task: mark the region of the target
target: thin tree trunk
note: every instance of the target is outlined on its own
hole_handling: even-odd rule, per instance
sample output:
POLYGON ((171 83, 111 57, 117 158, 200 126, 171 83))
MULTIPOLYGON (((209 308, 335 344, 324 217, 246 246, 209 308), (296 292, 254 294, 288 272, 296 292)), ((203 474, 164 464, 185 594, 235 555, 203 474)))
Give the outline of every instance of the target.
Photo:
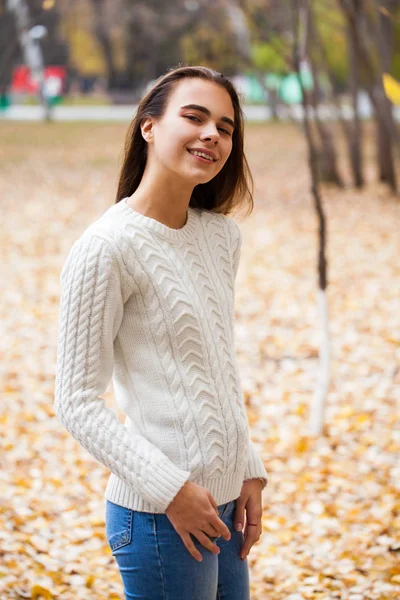
POLYGON ((311 95, 311 99, 314 111, 314 116, 316 127, 320 137, 321 147, 318 157, 318 161, 320 170, 320 177, 321 181, 332 183, 336 184, 339 188, 344 188, 344 183, 339 171, 337 161, 337 155, 335 147, 333 135, 329 128, 329 125, 321 121, 318 114, 318 103, 321 96, 317 70, 315 64, 310 62, 314 83, 314 90, 311 95))
POLYGON ((311 40, 313 40, 315 51, 317 47, 315 32, 315 23, 311 6, 308 11, 308 21, 309 34, 307 38, 308 47, 307 51, 313 79, 313 92, 310 94, 314 111, 314 115, 316 127, 321 141, 321 151, 318 156, 320 170, 321 180, 327 182, 333 183, 343 189, 344 183, 339 171, 334 138, 330 129, 329 123, 325 123, 320 119, 318 114, 319 102, 322 96, 319 80, 319 70, 313 55, 312 50, 311 40))
POLYGON ((350 158, 353 174, 355 187, 360 189, 364 187, 364 178, 362 170, 362 128, 359 110, 358 100, 360 91, 359 80, 359 69, 358 58, 352 35, 349 26, 347 30, 350 79, 351 94, 353 110, 353 127, 349 140, 350 158))
POLYGON ((370 81, 367 85, 367 90, 374 109, 377 128, 378 162, 380 175, 379 179, 387 183, 396 195, 398 190, 396 173, 394 163, 393 143, 398 138, 395 134, 396 129, 393 117, 391 104, 385 94, 383 86, 381 69, 377 74, 360 30, 360 21, 362 16, 361 9, 360 0, 352 0, 351 6, 346 0, 338 0, 346 17, 350 30, 359 61, 363 66, 366 74, 370 81))
POLYGON ((317 386, 311 403, 309 425, 311 434, 316 435, 321 434, 323 428, 326 399, 329 386, 330 346, 328 323, 327 282, 326 234, 326 222, 319 187, 319 179, 317 161, 317 151, 309 120, 309 105, 306 91, 304 88, 300 74, 300 60, 306 58, 306 47, 309 4, 309 0, 291 0, 292 4, 293 30, 294 37, 293 52, 293 61, 302 91, 302 101, 304 112, 303 124, 308 146, 308 160, 312 183, 312 193, 315 203, 314 204, 319 226, 318 275, 318 310, 321 326, 320 363, 317 386), (299 34, 300 19, 303 27, 303 43, 300 47, 299 34))
POLYGON ((278 104, 278 94, 277 90, 268 87, 265 82, 263 78, 263 74, 257 71, 255 74, 261 86, 268 95, 268 99, 267 104, 271 111, 271 116, 273 121, 278 121, 278 114, 277 110, 278 104))
POLYGON ((375 87, 374 92, 379 109, 379 116, 377 120, 378 161, 379 165, 379 179, 381 182, 389 184, 393 192, 397 192, 397 182, 392 145, 393 139, 386 125, 385 119, 380 115, 384 112, 387 112, 387 117, 390 122, 393 122, 391 107, 389 110, 386 103, 389 101, 386 96, 381 97, 381 90, 375 87))
MULTIPOLYGON (((373 32, 376 39, 376 46, 378 50, 378 56, 380 68, 379 77, 380 83, 382 80, 382 75, 391 71, 392 62, 394 47, 394 38, 393 25, 390 16, 383 11, 378 11, 376 2, 370 0, 366 0, 370 8, 373 19, 373 32)), ((384 93, 383 96, 387 103, 387 109, 391 123, 391 131, 394 142, 400 151, 400 134, 396 123, 393 118, 393 108, 391 103, 384 93)), ((391 3, 384 0, 379 0, 382 8, 391 3)), ((387 10, 390 8, 387 6, 387 10)))
POLYGON ((353 124, 345 119, 342 114, 342 108, 335 94, 335 80, 332 68, 329 61, 325 47, 323 43, 317 27, 314 27, 314 35, 320 50, 319 58, 328 77, 331 89, 330 92, 331 102, 334 104, 347 146, 348 156, 354 185, 359 188, 364 187, 362 148, 362 124, 359 115, 358 103, 357 101, 359 89, 357 64, 353 63, 354 57, 351 53, 353 48, 350 44, 350 39, 348 48, 350 65, 350 75, 353 109, 353 124))
POLYGON ((109 91, 116 86, 117 76, 110 38, 108 31, 104 24, 103 13, 104 0, 91 0, 93 6, 94 28, 94 32, 102 50, 107 70, 107 90, 109 91))

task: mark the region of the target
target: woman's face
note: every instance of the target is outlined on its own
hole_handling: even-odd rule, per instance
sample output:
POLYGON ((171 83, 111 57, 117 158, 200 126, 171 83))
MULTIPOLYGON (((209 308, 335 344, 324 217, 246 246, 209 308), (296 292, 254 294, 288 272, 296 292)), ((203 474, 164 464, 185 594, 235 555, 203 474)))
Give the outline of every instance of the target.
POLYGON ((221 171, 232 150, 232 137, 234 129, 234 115, 234 110, 229 93, 220 85, 197 78, 192 78, 179 81, 171 95, 165 114, 160 120, 145 119, 142 125, 142 133, 146 139, 149 132, 152 136, 148 145, 148 158, 151 166, 156 162, 158 168, 167 169, 188 182, 193 186, 210 181, 221 171), (194 148, 213 153, 215 160, 211 161, 193 155, 189 150, 194 148), (196 104, 199 108, 185 107, 196 104))

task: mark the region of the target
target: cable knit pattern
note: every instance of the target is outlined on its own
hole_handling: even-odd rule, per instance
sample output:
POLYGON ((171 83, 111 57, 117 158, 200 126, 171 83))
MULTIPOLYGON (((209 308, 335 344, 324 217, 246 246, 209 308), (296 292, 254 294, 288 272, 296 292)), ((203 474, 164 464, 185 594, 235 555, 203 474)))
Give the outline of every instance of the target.
POLYGON ((163 513, 187 480, 193 481, 208 489, 219 505, 238 497, 244 480, 258 478, 267 486, 268 476, 261 458, 251 440, 235 352, 234 333, 234 286, 239 263, 242 238, 239 226, 231 217, 189 207, 186 224, 180 229, 174 229, 132 210, 124 199, 111 207, 75 241, 61 271, 61 294, 55 392, 55 411, 62 424, 94 457, 111 471, 104 497, 113 502, 138 511, 163 513), (126 416, 123 425, 101 397, 112 378, 116 403, 126 416))

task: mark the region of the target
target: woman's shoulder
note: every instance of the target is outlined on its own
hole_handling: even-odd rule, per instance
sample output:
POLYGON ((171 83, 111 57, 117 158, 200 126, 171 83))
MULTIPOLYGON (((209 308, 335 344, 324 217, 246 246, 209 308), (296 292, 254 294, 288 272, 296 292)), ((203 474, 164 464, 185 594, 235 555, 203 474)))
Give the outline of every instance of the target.
POLYGON ((225 224, 227 228, 234 230, 239 229, 239 226, 233 217, 229 214, 220 213, 210 210, 201 209, 200 213, 202 218, 208 221, 216 221, 220 223, 225 224))
POLYGON ((230 239, 230 243, 234 245, 241 243, 242 239, 242 234, 240 226, 233 216, 230 214, 220 214, 219 216, 222 218, 228 231, 230 239))
POLYGON ((88 225, 72 243, 67 254, 63 264, 60 276, 62 278, 64 273, 75 263, 82 265, 89 262, 94 262, 100 270, 104 271, 112 265, 118 266, 120 271, 125 273, 126 269, 126 260, 124 257, 125 253, 126 241, 124 232, 116 220, 108 217, 107 210, 103 215, 88 225))
POLYGON ((121 219, 119 219, 119 213, 117 205, 115 204, 109 207, 97 218, 86 227, 75 242, 75 244, 85 245, 86 244, 90 244, 93 240, 95 238, 102 242, 101 245, 108 246, 111 251, 121 252, 123 246, 127 236, 126 233, 121 225, 121 219))

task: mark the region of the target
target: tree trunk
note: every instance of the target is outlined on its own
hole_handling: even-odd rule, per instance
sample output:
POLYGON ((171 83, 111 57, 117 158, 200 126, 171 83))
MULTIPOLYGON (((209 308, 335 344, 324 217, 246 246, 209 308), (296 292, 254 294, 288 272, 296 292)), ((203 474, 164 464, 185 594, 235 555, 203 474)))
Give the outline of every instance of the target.
POLYGON ((263 78, 262 73, 256 72, 255 74, 261 86, 268 95, 267 105, 271 112, 271 116, 273 121, 278 121, 279 118, 277 110, 278 104, 278 93, 276 89, 270 88, 267 86, 263 78))
POLYGON ((390 185, 391 189, 395 192, 397 191, 397 184, 395 167, 394 163, 393 148, 392 144, 393 140, 384 118, 382 118, 382 114, 386 114, 386 118, 393 122, 393 117, 391 109, 388 109, 386 105, 388 101, 386 97, 382 98, 381 95, 380 90, 375 88, 372 92, 375 96, 376 102, 379 107, 377 114, 377 120, 376 124, 379 174, 379 180, 390 185))
POLYGON ((115 65, 112 49, 111 41, 106 27, 105 26, 103 18, 103 8, 104 0, 91 0, 93 6, 94 28, 94 33, 102 50, 107 70, 107 90, 109 91, 116 86, 117 80, 117 72, 115 65))
POLYGON ((319 224, 318 273, 318 310, 321 324, 320 363, 317 386, 312 401, 310 409, 309 427, 312 435, 318 435, 322 432, 324 420, 324 413, 330 378, 329 374, 330 358, 330 342, 328 324, 327 271, 326 244, 326 222, 320 193, 316 146, 312 133, 309 121, 308 101, 307 94, 304 88, 300 74, 300 60, 306 58, 308 28, 309 0, 291 0, 292 4, 293 28, 293 61, 302 91, 303 116, 303 124, 309 150, 308 157, 312 185, 311 187, 317 219, 319 224), (299 40, 300 28, 302 29, 304 41, 301 47, 299 40))
MULTIPOLYGON (((377 127, 377 156, 380 175, 379 180, 388 183, 393 193, 398 193, 397 178, 394 163, 393 145, 398 138, 392 112, 392 106, 384 92, 381 67, 376 71, 361 31, 361 21, 364 15, 359 0, 338 0, 346 18, 360 65, 364 68, 367 81, 366 88, 374 110, 377 127)), ((382 65, 382 57, 379 51, 379 32, 375 30, 380 64, 382 65)))
POLYGON ((317 27, 314 27, 314 35, 320 52, 319 59, 329 80, 331 101, 335 106, 338 115, 338 119, 346 141, 349 161, 354 185, 360 188, 364 186, 362 151, 362 125, 360 120, 357 100, 359 88, 358 81, 358 70, 352 54, 353 49, 350 38, 348 47, 350 66, 350 75, 353 109, 353 124, 344 119, 341 106, 335 94, 335 78, 323 43, 317 27))
POLYGON ((321 181, 332 183, 343 189, 344 183, 339 171, 337 161, 337 154, 332 133, 329 128, 329 125, 321 121, 318 115, 318 105, 321 94, 318 78, 318 73, 315 65, 312 61, 310 62, 314 83, 314 89, 311 95, 312 103, 314 110, 314 115, 316 127, 320 138, 321 148, 318 157, 321 181))
POLYGON ((349 26, 347 30, 350 79, 351 94, 353 110, 353 125, 349 141, 350 159, 355 187, 359 189, 364 188, 364 178, 362 170, 362 126, 359 111, 358 99, 360 91, 359 80, 359 64, 358 55, 349 26))
POLYGON ((312 104, 314 109, 314 115, 316 127, 319 134, 321 145, 321 150, 318 157, 321 181, 333 183, 342 189, 345 185, 339 171, 336 151, 334 139, 328 123, 324 123, 319 117, 318 113, 319 103, 322 96, 319 80, 319 69, 313 55, 312 50, 319 50, 317 39, 315 35, 315 25, 313 12, 310 5, 308 12, 308 22, 309 34, 307 37, 307 42, 308 46, 307 51, 313 79, 313 91, 311 95, 312 104), (311 41, 312 39, 314 48, 312 48, 311 41))

